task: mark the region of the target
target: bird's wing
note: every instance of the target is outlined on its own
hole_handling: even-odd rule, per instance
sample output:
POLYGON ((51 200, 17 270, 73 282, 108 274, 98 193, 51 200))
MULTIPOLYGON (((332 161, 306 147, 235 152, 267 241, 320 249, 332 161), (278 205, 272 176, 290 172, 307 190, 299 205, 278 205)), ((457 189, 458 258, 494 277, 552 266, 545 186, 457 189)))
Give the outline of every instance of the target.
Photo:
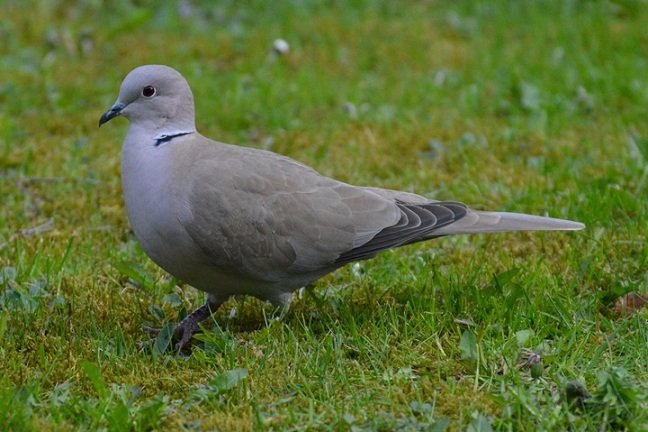
POLYGON ((191 172, 184 180, 189 193, 178 193, 178 196, 188 196, 185 213, 181 221, 186 231, 215 265, 262 279, 280 279, 287 274, 316 272, 342 265, 335 261, 344 253, 367 244, 382 230, 402 223, 402 206, 368 189, 353 186, 325 177, 308 167, 288 158, 269 152, 214 143, 201 137, 205 142, 196 143, 201 147, 178 172, 191 172))
POLYGON ((454 223, 462 218, 467 214, 468 210, 464 204, 456 202, 431 202, 420 204, 405 203, 397 199, 396 204, 400 211, 400 218, 398 223, 384 228, 377 232, 370 241, 343 253, 337 258, 336 263, 344 264, 353 261, 370 258, 384 250, 417 242, 434 237, 433 233, 438 230, 454 223))

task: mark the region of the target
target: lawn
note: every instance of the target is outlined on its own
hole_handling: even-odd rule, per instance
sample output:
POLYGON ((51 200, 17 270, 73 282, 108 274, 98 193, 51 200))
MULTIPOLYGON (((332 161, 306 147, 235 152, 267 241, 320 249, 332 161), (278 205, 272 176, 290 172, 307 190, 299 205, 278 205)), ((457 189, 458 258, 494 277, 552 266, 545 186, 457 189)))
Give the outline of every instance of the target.
POLYGON ((648 312, 640 297, 648 294, 648 4, 644 1, 435 1, 207 2, 4 0, 0 5, 0 411, 0 430, 436 430, 648 430, 648 312), (478 209, 515 211, 581 220, 588 229, 571 233, 518 233, 444 238, 383 253, 375 259, 347 266, 302 291, 286 315, 276 320, 270 307, 252 298, 232 299, 216 314, 189 357, 137 348, 148 336, 141 328, 170 326, 204 301, 204 294, 171 278, 144 255, 128 226, 120 190, 120 148, 128 123, 120 118, 98 130, 98 117, 115 101, 122 78, 135 66, 146 63, 165 63, 181 71, 195 91, 198 130, 220 141, 268 149, 290 156, 342 181, 412 191, 438 199, 460 200, 478 209), (280 56, 271 49, 277 37, 289 42, 290 51, 280 56))

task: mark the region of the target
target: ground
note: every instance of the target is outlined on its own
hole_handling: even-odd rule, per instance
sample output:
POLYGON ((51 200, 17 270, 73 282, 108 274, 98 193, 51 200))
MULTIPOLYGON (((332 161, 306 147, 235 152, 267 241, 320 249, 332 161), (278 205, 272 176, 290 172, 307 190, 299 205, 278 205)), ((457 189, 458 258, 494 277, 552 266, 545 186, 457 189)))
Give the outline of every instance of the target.
POLYGON ((0 417, 2 430, 496 430, 647 430, 648 314, 643 304, 648 291, 648 53, 647 49, 648 5, 643 1, 459 1, 185 2, 121 1, 116 2, 7 0, 0 5, 0 417), (98 118, 116 100, 119 82, 131 68, 144 63, 165 63, 182 71, 196 94, 198 129, 205 135, 228 143, 272 149, 347 182, 413 191, 438 199, 458 199, 476 208, 546 214, 585 222, 587 230, 571 233, 522 233, 445 238, 384 253, 376 259, 345 267, 302 292, 285 316, 272 320, 270 308, 252 298, 233 299, 220 310, 190 357, 137 349, 147 337, 142 326, 168 327, 204 300, 204 295, 165 274, 144 255, 129 229, 121 196, 119 174, 120 146, 128 123, 119 118, 98 130, 98 118), (280 37, 290 45, 287 54, 273 52, 273 42, 280 37))

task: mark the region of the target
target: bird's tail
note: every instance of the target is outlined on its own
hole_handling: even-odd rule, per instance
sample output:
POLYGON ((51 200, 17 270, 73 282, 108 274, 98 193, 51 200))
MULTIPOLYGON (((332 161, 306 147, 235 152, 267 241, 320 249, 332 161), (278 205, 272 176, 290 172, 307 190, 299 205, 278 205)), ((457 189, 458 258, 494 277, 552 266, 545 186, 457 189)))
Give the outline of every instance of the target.
POLYGON ((581 223, 567 220, 517 213, 497 212, 489 212, 469 210, 465 216, 456 222, 443 227, 434 231, 434 236, 444 235, 482 233, 520 231, 572 231, 584 229, 585 225, 581 223))

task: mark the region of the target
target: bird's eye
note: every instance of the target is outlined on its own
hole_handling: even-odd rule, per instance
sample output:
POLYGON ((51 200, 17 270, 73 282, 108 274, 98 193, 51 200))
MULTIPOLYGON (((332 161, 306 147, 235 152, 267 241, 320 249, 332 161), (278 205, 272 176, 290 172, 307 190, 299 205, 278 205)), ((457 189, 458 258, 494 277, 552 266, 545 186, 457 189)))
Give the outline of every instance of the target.
POLYGON ((155 87, 151 86, 147 86, 142 89, 142 94, 143 96, 148 98, 152 97, 156 94, 156 90, 155 87))

